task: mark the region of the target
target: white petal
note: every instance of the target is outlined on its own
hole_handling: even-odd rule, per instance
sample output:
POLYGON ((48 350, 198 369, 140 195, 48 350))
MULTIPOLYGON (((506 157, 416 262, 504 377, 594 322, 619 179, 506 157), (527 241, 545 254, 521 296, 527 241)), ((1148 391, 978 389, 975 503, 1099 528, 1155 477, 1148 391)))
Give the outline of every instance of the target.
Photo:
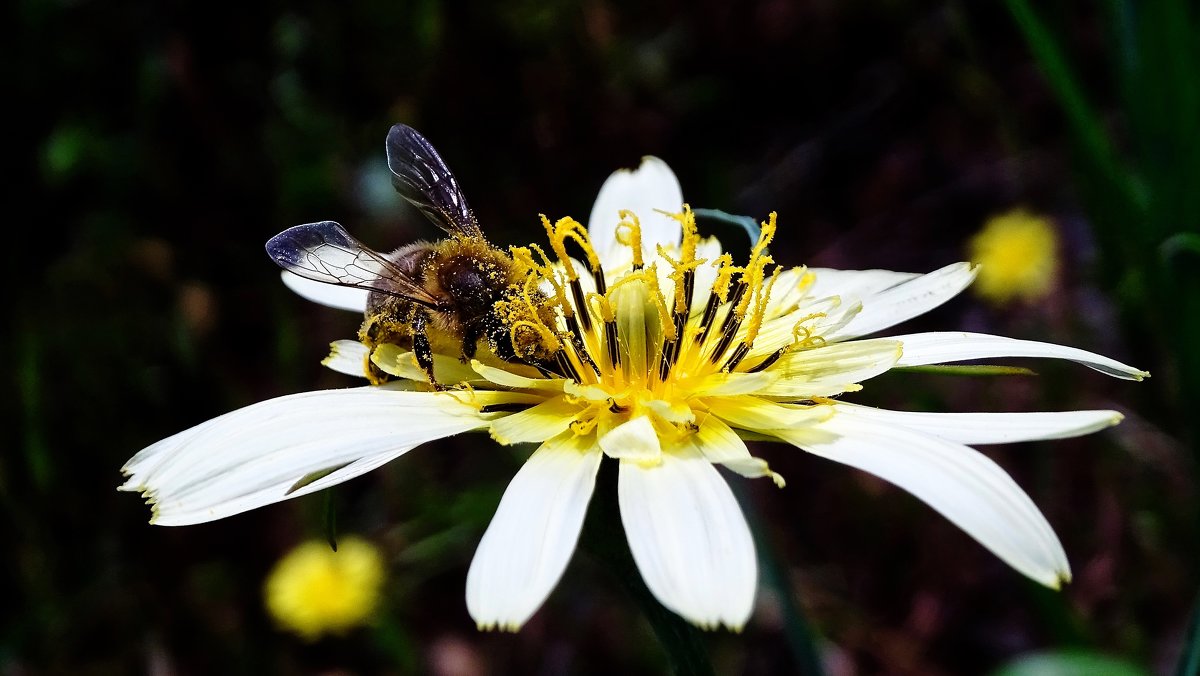
POLYGON ((912 366, 1004 357, 1025 357, 1056 358, 1070 360, 1117 378, 1139 381, 1149 376, 1149 373, 1100 355, 1079 349, 1044 342, 1021 340, 985 334, 958 332, 932 332, 896 336, 892 338, 903 343, 903 354, 896 366, 912 366))
POLYGON ((662 452, 659 438, 649 418, 643 415, 631 419, 609 430, 605 430, 599 435, 598 444, 605 454, 613 458, 624 459, 646 465, 657 465, 661 462, 662 452))
POLYGON ((1119 412, 1108 410, 1091 410, 1056 412, 1000 413, 942 413, 897 411, 874 408, 836 401, 833 405, 839 415, 861 416, 883 424, 903 426, 950 441, 965 444, 995 444, 1066 438, 1085 435, 1117 424, 1124 418, 1119 412))
POLYGON ((779 431, 780 437, 814 454, 867 471, 900 487, 931 506, 1019 572, 1049 587, 1058 588, 1062 582, 1070 580, 1070 569, 1063 549, 1051 527, 1026 493, 994 462, 974 449, 896 426, 884 424, 859 415, 836 415, 814 428, 779 431))
POLYGON ((330 344, 331 352, 321 363, 335 371, 348 375, 359 377, 366 377, 366 361, 370 350, 362 343, 352 340, 339 340, 330 344))
POLYGON ((904 282, 910 281, 921 276, 917 273, 909 273, 875 269, 871 270, 841 270, 825 268, 808 268, 816 276, 812 287, 808 290, 811 297, 818 298, 837 295, 848 301, 852 299, 860 299, 873 295, 904 282))
POLYGON ((890 370, 901 355, 901 343, 891 339, 873 339, 840 343, 835 343, 812 349, 789 352, 768 368, 760 372, 775 376, 776 380, 763 386, 757 393, 767 396, 802 397, 829 396, 858 389, 856 384, 890 370))
POLYGON ((468 610, 480 629, 499 628, 515 632, 539 608, 560 578, 574 550, 593 490, 602 454, 588 441, 568 432, 542 445, 526 462, 511 481, 488 528, 479 545, 467 576, 466 595, 468 610))
MULTIPOLYGON (((371 361, 382 371, 396 377, 428 384, 428 376, 418 363, 415 353, 397 345, 389 343, 377 346, 371 354, 371 361)), ((434 377, 441 384, 454 384, 466 382, 478 382, 482 380, 476 372, 454 356, 437 353, 433 353, 434 377)))
POLYGON ((694 439, 697 448, 709 462, 721 465, 747 478, 757 478, 769 476, 781 489, 785 483, 782 476, 770 470, 767 462, 752 455, 742 439, 727 425, 715 415, 708 415, 701 423, 694 439))
POLYGON ((473 370, 485 379, 496 385, 503 387, 517 389, 530 389, 542 391, 561 392, 566 382, 562 379, 551 379, 542 377, 538 378, 520 375, 510 370, 489 366, 477 360, 472 360, 470 365, 473 370))
POLYGON ((861 309, 861 305, 845 306, 840 297, 832 296, 809 302, 784 314, 765 321, 762 326, 746 361, 751 364, 757 359, 774 353, 779 348, 795 343, 798 333, 802 335, 805 330, 814 336, 824 336, 833 334, 852 319, 861 309))
MULTIPOLYGON (((812 299, 811 289, 816 277, 807 268, 798 267, 784 270, 779 274, 772 288, 764 314, 767 321, 790 314, 804 301, 812 299)), ((819 310, 810 310, 806 308, 805 314, 819 310)))
POLYGON ((329 307, 361 313, 365 313, 369 291, 362 289, 328 284, 307 279, 285 270, 281 274, 283 283, 296 294, 306 299, 329 307))
POLYGON ((309 494, 348 481, 396 459, 411 449, 406 447, 388 452, 364 457, 346 464, 324 476, 311 481, 298 488, 296 479, 289 479, 264 486, 215 505, 197 507, 194 511, 179 510, 163 511, 155 504, 151 521, 154 525, 172 526, 189 525, 217 520, 281 501, 309 494))
POLYGON ((532 407, 501 418, 493 422, 490 428, 491 436, 500 443, 507 445, 530 442, 542 442, 565 431, 575 417, 582 409, 578 403, 574 403, 564 396, 558 396, 543 401, 532 407))
POLYGON ((770 433, 771 430, 813 425, 829 418, 835 412, 830 405, 805 406, 775 402, 751 396, 738 397, 715 397, 702 400, 712 414, 719 417, 730 425, 746 430, 770 433))
POLYGON ((611 175, 602 186, 592 210, 588 224, 589 236, 604 268, 609 271, 631 259, 628 247, 618 243, 616 229, 620 221, 619 212, 629 210, 637 214, 641 227, 644 256, 648 261, 656 251, 656 245, 678 246, 682 238, 682 229, 679 222, 655 210, 678 213, 683 205, 682 192, 677 178, 666 163, 656 157, 645 157, 637 170, 619 170, 611 175))
POLYGON ((722 624, 735 630, 743 626, 751 614, 757 582, 757 564, 752 538, 744 517, 727 484, 714 467, 696 451, 664 454, 662 465, 646 468, 632 462, 620 463, 618 493, 621 515, 633 557, 649 589, 664 606, 701 627, 714 628, 722 624))
POLYGON ((969 263, 962 262, 950 265, 861 298, 862 311, 843 327, 825 336, 829 340, 844 340, 872 333, 892 326, 930 311, 957 295, 971 283, 975 276, 975 268, 969 263))
POLYGON ((209 521, 296 496, 351 477, 399 455, 424 442, 485 426, 488 418, 446 393, 405 391, 385 386, 301 393, 265 401, 231 412, 168 438, 141 451, 122 470, 130 477, 120 489, 143 492, 154 505, 154 524, 179 525, 209 521), (333 472, 318 482, 290 492, 298 481, 324 471, 333 472))

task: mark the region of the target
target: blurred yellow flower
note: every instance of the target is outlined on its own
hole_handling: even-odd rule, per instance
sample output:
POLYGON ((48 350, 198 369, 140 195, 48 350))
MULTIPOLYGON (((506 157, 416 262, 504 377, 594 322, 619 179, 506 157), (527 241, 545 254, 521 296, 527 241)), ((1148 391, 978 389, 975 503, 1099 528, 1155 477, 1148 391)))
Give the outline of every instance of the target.
POLYGON ((1058 268, 1058 237, 1053 223, 1049 218, 1019 209, 989 218, 982 230, 973 237, 969 244, 969 259, 980 266, 974 289, 977 294, 994 303, 1001 304, 1020 298, 1029 301, 1043 297, 1049 293, 1058 268))
POLYGON ((374 545, 360 538, 350 537, 339 541, 336 553, 325 542, 313 540, 299 545, 277 562, 265 582, 265 600, 268 611, 279 625, 311 641, 325 633, 340 634, 367 621, 377 607, 385 571, 382 557, 374 545))

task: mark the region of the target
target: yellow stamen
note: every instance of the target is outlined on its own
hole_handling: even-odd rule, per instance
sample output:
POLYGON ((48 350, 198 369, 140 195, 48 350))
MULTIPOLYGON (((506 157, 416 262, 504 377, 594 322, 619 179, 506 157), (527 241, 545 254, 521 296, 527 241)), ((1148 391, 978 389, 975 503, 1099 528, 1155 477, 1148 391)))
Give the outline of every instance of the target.
POLYGON ((768 217, 768 221, 760 223, 761 229, 758 240, 753 248, 751 252, 750 259, 752 262, 763 254, 768 245, 772 241, 777 230, 777 212, 771 212, 768 217))
POLYGON ((557 352, 562 346, 557 336, 539 321, 521 319, 512 323, 510 327, 510 339, 513 345, 518 348, 522 345, 527 345, 533 341, 521 340, 519 334, 522 329, 531 329, 538 337, 537 343, 548 348, 552 352, 557 352))
POLYGON ((714 282, 711 290, 713 295, 717 296, 722 303, 728 301, 733 275, 736 273, 744 272, 744 268, 733 265, 732 256, 728 253, 724 253, 713 262, 712 266, 717 268, 717 276, 714 282))
POLYGON ((764 317, 771 292, 782 270, 776 267, 769 281, 764 287, 760 285, 757 291, 754 311, 751 315, 743 342, 747 347, 751 347, 760 329, 764 317))
POLYGON ((706 259, 693 259, 689 261, 686 256, 681 256, 680 260, 676 260, 670 257, 661 245, 658 245, 658 254, 672 266, 672 271, 668 277, 674 282, 674 313, 681 314, 689 311, 686 284, 687 274, 694 271, 700 265, 706 262, 706 259))
POLYGON ((803 325, 806 323, 818 319, 826 317, 826 313, 818 312, 806 316, 798 320, 793 327, 792 333, 793 337, 793 343, 791 347, 806 349, 819 346, 824 345, 826 341, 823 337, 814 335, 811 328, 803 325))
POLYGON ((699 241, 699 236, 694 213, 692 211, 689 205, 684 203, 682 213, 669 215, 680 223, 683 230, 683 235, 681 243, 681 260, 686 262, 694 260, 697 246, 699 241))
POLYGON ((758 255, 753 257, 741 275, 741 281, 747 285, 747 292, 742 294, 741 298, 732 312, 740 319, 744 319, 746 315, 753 296, 759 295, 765 276, 765 267, 774 262, 770 256, 758 255))
POLYGON ((606 296, 590 291, 587 295, 587 303, 600 315, 602 322, 610 322, 615 321, 615 315, 611 304, 606 296))
POLYGON ((599 259, 591 244, 586 230, 580 223, 569 217, 561 218, 552 225, 546 215, 540 215, 543 225, 547 232, 551 247, 561 262, 566 273, 568 283, 575 280, 579 277, 565 248, 566 239, 574 240, 583 250, 589 266, 592 271, 599 270, 599 259))
POLYGON ((640 222, 636 214, 629 210, 621 210, 618 215, 622 219, 618 224, 616 230, 616 238, 621 244, 631 247, 633 256, 633 266, 635 270, 643 267, 642 236, 640 222))

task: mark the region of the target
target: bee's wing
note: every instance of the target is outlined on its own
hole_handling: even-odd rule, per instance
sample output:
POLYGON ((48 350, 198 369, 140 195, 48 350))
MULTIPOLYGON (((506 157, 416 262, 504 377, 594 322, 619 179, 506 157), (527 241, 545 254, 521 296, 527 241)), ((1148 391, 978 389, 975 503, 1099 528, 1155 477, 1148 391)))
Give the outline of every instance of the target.
POLYGON ((406 125, 396 124, 389 131, 386 142, 387 158, 393 184, 400 195, 420 209, 431 221, 451 235, 483 238, 477 219, 469 206, 457 181, 448 167, 434 148, 421 134, 406 125))
POLYGON ((432 308, 438 307, 438 299, 427 292, 414 280, 381 254, 371 250, 347 233, 339 223, 329 221, 293 226, 272 238, 265 244, 269 256, 284 269, 311 280, 337 285, 366 289, 404 298, 432 308))

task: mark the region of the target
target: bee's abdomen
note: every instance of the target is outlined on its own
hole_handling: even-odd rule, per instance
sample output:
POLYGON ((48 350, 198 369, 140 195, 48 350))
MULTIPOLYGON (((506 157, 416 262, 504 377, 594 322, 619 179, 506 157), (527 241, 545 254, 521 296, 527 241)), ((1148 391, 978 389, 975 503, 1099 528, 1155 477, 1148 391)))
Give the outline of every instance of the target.
POLYGON ((388 343, 396 344, 405 347, 411 347, 411 325, 418 308, 416 304, 405 299, 381 293, 372 293, 368 300, 368 306, 359 333, 360 342, 372 347, 388 343))

